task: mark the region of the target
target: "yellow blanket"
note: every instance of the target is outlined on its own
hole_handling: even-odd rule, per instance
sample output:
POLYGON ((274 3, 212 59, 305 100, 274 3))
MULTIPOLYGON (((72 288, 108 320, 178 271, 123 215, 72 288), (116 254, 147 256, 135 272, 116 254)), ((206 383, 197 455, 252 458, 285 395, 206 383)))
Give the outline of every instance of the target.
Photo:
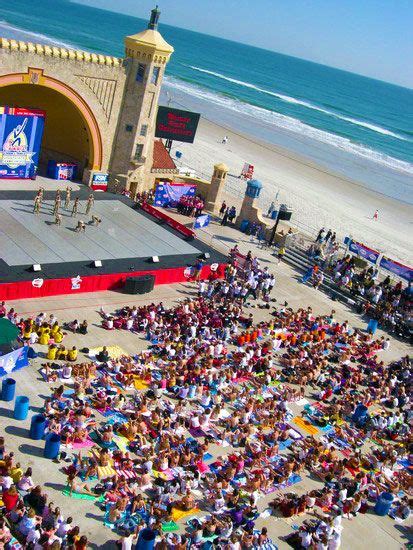
POLYGON ((300 428, 307 433, 311 435, 316 435, 319 431, 317 427, 316 427, 307 420, 299 416, 298 416, 293 419, 294 423, 300 428))
POLYGON ((171 516, 172 520, 176 522, 180 520, 185 517, 196 514, 200 511, 198 508, 194 508, 188 511, 183 511, 172 507, 172 511, 171 516))

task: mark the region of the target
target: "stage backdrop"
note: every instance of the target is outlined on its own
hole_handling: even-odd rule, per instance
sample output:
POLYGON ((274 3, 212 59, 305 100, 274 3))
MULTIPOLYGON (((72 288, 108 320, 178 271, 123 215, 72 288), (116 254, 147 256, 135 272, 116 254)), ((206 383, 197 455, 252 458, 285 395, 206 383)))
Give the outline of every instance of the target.
POLYGON ((0 108, 0 178, 5 179, 33 179, 36 175, 39 158, 44 125, 45 115, 44 111, 5 106, 0 108))
POLYGON ((154 202, 155 206, 166 207, 175 207, 183 195, 194 196, 197 188, 196 185, 191 184, 179 183, 159 183, 156 188, 155 194, 155 198, 154 202))

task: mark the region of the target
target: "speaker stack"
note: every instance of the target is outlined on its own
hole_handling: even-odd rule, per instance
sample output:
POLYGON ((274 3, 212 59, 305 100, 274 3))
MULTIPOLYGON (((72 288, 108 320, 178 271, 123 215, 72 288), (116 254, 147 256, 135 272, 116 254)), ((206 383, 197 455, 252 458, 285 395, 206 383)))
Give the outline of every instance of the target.
POLYGON ((123 291, 127 294, 143 294, 151 292, 153 290, 155 281, 155 275, 145 275, 143 276, 131 277, 127 277, 125 283, 123 291))

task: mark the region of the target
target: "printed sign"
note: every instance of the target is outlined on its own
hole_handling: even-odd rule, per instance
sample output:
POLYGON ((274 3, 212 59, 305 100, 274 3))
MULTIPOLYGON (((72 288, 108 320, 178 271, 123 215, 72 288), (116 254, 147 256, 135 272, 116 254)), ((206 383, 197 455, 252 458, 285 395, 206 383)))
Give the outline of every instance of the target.
POLYGON ((362 244, 355 241, 352 241, 350 244, 349 249, 351 252, 360 256, 364 259, 372 263, 377 263, 380 253, 362 244))
POLYGON ((45 112, 38 110, 32 110, 8 107, 0 107, 0 178, 7 179, 33 179, 36 175, 44 126, 45 112))
POLYGON ((18 370, 28 365, 28 346, 23 347, 4 355, 0 357, 0 377, 7 375, 14 371, 18 370))
POLYGON ((209 214, 203 214, 205 215, 198 216, 195 220, 194 225, 194 229, 196 229, 208 226, 210 222, 211 219, 209 214))
POLYGON ((155 131, 155 136, 161 138, 190 143, 193 143, 196 133, 197 127, 199 122, 200 114, 188 111, 181 110, 163 106, 159 106, 157 115, 155 131))
POLYGON ((109 178, 109 174, 107 173, 93 173, 92 178, 92 182, 91 186, 93 190, 99 190, 106 191, 108 186, 109 178))
POLYGON ((392 260, 386 257, 383 257, 380 263, 380 267, 385 269, 389 271, 410 282, 413 281, 413 268, 402 264, 394 260, 392 260))

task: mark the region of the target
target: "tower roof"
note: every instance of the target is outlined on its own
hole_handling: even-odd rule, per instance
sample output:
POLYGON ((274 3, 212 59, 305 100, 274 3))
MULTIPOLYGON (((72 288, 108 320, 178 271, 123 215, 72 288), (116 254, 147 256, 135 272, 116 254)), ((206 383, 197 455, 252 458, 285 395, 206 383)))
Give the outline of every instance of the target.
POLYGON ((230 171, 229 170, 226 164, 222 163, 218 163, 214 165, 214 168, 221 171, 226 172, 230 171))
POLYGON ((173 53, 174 49, 171 45, 167 43, 157 29, 160 12, 157 6, 151 12, 151 17, 147 29, 136 34, 127 36, 125 39, 125 44, 127 48, 141 47, 169 55, 173 53))

